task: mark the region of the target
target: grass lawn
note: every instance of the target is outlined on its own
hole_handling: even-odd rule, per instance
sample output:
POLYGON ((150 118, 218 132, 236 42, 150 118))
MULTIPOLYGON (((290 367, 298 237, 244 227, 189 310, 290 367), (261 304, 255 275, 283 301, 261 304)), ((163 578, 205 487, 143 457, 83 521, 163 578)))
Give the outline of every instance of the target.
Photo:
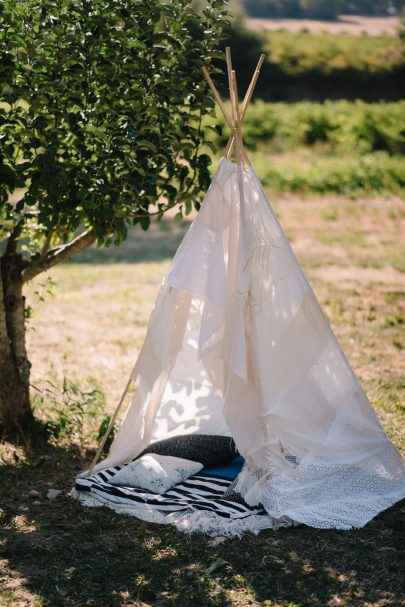
MULTIPOLYGON (((88 438, 79 446, 78 441, 55 441, 43 452, 6 445, 0 446, 1 474, 0 607, 80 606, 229 607, 263 606, 268 607, 380 607, 405 605, 401 587, 401 550, 404 544, 403 502, 382 514, 363 529, 350 531, 321 531, 302 526, 219 543, 201 536, 185 536, 167 527, 154 526, 101 509, 85 509, 67 496, 76 473, 86 466, 94 452, 95 442, 88 438), (63 491, 54 501, 45 496, 51 487, 63 491)), ((292 196, 279 198, 275 206, 289 238, 346 353, 395 445, 405 453, 400 395, 405 386, 404 334, 405 254, 400 248, 405 216, 404 202, 394 197, 348 199, 341 197, 319 197, 300 199, 292 196)), ((88 250, 73 262, 57 268, 51 273, 57 284, 56 296, 45 294, 44 277, 31 286, 27 298, 34 311, 27 327, 35 395, 46 389, 48 381, 60 386, 64 376, 85 390, 97 388, 105 395, 108 410, 113 410, 141 345, 149 315, 161 280, 188 224, 164 221, 146 233, 134 229, 124 246, 114 250, 88 250)), ((38 414, 47 417, 47 395, 38 414)))

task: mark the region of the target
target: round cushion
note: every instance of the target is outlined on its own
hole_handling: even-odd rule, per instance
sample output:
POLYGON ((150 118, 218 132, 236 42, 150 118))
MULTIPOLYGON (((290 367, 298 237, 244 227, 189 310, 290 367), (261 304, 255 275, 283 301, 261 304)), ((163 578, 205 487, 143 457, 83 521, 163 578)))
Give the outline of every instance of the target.
POLYGON ((159 455, 167 455, 191 460, 202 463, 204 467, 214 467, 223 465, 228 463, 238 456, 239 454, 234 441, 231 437, 212 435, 196 435, 181 435, 172 437, 161 441, 155 442, 148 446, 138 457, 149 453, 153 453, 159 455))

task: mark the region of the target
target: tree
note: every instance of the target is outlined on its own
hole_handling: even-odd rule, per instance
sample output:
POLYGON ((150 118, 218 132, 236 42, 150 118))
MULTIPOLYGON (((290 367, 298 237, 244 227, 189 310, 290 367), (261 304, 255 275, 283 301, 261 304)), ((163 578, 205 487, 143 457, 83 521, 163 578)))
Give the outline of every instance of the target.
POLYGON ((250 17, 274 18, 300 18, 300 9, 299 0, 242 0, 242 6, 250 17))
POLYGON ((336 18, 340 11, 342 3, 341 0, 301 0, 299 2, 302 14, 309 18, 332 20, 336 18))
POLYGON ((349 14, 373 15, 384 16, 401 15, 404 9, 404 0, 342 0, 341 7, 341 12, 349 14))
POLYGON ((24 285, 36 276, 95 243, 107 246, 120 243, 126 238, 128 226, 138 224, 147 230, 152 214, 159 219, 167 209, 181 203, 180 211, 189 212, 208 182, 209 157, 201 151, 201 116, 212 104, 211 96, 203 82, 201 68, 217 56, 215 51, 226 16, 223 0, 208 0, 203 10, 197 14, 188 0, 73 0, 0 0, 0 264, 0 423, 8 434, 27 431, 33 419, 29 401, 30 366, 25 345, 25 314, 24 285))

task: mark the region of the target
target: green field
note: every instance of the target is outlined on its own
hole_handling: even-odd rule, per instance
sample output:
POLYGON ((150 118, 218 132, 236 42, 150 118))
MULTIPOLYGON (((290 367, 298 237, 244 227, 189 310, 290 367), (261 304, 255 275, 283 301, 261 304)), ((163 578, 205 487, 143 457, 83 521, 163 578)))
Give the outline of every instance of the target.
POLYGON ((262 33, 264 40, 264 50, 272 64, 280 67, 287 73, 296 75, 311 71, 316 71, 322 74, 328 75, 334 72, 349 70, 361 72, 365 75, 393 71, 404 63, 404 44, 401 38, 382 34, 378 36, 371 36, 366 34, 358 36, 347 33, 333 34, 325 31, 316 34, 303 30, 299 32, 291 32, 282 29, 278 31, 267 31, 262 33))
MULTIPOLYGON (((405 102, 387 103, 383 102, 371 104, 360 101, 352 102, 341 100, 322 103, 302 102, 292 104, 255 102, 249 106, 243 126, 243 138, 259 176, 273 193, 291 192, 324 194, 333 193, 354 195, 374 193, 404 195, 405 181, 405 102)), ((216 118, 205 118, 205 124, 219 124, 222 129, 222 136, 212 130, 213 150, 217 151, 226 145, 228 131, 222 118, 219 114, 216 118)))
MULTIPOLYGON (((243 125, 243 135, 246 146, 251 149, 269 149, 278 152, 294 149, 297 145, 311 147, 319 143, 327 144, 329 151, 335 153, 356 152, 360 154, 384 151, 392 155, 405 153, 405 101, 395 102, 366 103, 362 101, 351 102, 344 100, 320 103, 310 102, 299 102, 295 104, 254 102, 249 106, 243 125)), ((218 142, 224 144, 225 138, 219 138, 218 142)), ((226 127, 221 117, 221 126, 226 127)))
MULTIPOLYGON (((405 95, 405 41, 403 25, 396 35, 381 34, 374 36, 366 33, 359 35, 344 32, 334 33, 323 31, 321 21, 316 34, 304 29, 294 32, 282 27, 282 20, 279 30, 247 29, 242 21, 236 23, 230 31, 225 44, 232 47, 234 62, 238 75, 238 81, 245 89, 261 52, 267 55, 257 84, 256 93, 258 98, 268 101, 283 101, 294 102, 306 99, 316 101, 331 99, 362 99, 369 102, 402 100, 405 95)), ((222 79, 222 89, 226 87, 225 79, 222 79)))

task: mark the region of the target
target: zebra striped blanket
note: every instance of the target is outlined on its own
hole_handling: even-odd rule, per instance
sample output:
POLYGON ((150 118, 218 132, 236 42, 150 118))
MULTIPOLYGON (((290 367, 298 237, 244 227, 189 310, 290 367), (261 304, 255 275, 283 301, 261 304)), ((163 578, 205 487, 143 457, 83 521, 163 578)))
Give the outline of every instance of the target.
MULTIPOLYGON (((222 496, 232 483, 229 479, 214 477, 198 474, 175 486, 162 495, 155 494, 143 489, 113 485, 108 482, 122 466, 111 467, 89 477, 76 479, 73 496, 88 505, 106 505, 116 510, 137 516, 142 512, 154 510, 166 516, 175 512, 208 511, 227 519, 239 519, 250 516, 267 514, 261 506, 250 507, 238 494, 229 494, 225 500, 222 496)), ((151 517, 157 522, 167 522, 155 517, 151 517)))

